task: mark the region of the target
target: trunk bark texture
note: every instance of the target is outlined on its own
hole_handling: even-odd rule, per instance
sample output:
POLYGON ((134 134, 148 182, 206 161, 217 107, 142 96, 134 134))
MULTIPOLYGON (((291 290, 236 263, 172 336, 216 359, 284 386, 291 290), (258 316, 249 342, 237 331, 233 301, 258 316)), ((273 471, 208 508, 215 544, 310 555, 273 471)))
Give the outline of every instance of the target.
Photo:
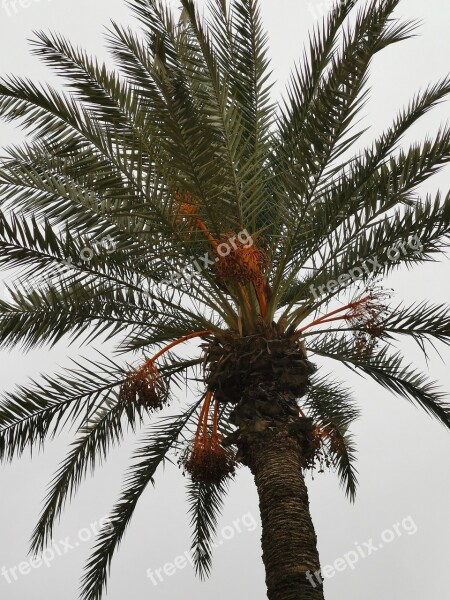
POLYGON ((278 429, 274 431, 266 431, 257 444, 251 450, 251 455, 248 464, 254 476, 259 498, 262 523, 262 541, 263 559, 266 570, 266 581, 269 600, 323 600, 323 589, 314 575, 320 568, 316 536, 310 513, 307 488, 303 477, 301 449, 297 439, 291 435, 287 429, 278 429))

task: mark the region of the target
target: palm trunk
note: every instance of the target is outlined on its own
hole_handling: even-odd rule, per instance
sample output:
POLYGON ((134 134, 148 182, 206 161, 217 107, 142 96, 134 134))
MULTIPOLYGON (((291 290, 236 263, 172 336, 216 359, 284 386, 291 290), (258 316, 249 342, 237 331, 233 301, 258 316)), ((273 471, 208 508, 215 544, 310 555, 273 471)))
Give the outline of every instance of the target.
POLYGON ((249 465, 254 476, 259 497, 262 526, 262 541, 263 559, 266 570, 266 581, 269 600, 323 600, 323 589, 314 575, 320 568, 316 537, 309 509, 308 495, 301 467, 301 449, 298 441, 284 430, 277 430, 268 434, 267 430, 263 442, 251 451, 252 458, 249 465))
POLYGON ((306 393, 309 378, 316 368, 307 360, 306 352, 300 343, 277 329, 277 325, 269 326, 263 325, 260 334, 246 337, 230 334, 226 344, 213 344, 210 349, 211 371, 210 384, 221 401, 235 404, 229 419, 238 428, 223 441, 224 446, 237 445, 237 459, 252 470, 258 490, 262 523, 262 546, 269 600, 324 600, 323 589, 315 575, 320 569, 316 537, 309 510, 308 496, 302 469, 314 462, 315 451, 312 420, 299 413, 298 399, 306 393))

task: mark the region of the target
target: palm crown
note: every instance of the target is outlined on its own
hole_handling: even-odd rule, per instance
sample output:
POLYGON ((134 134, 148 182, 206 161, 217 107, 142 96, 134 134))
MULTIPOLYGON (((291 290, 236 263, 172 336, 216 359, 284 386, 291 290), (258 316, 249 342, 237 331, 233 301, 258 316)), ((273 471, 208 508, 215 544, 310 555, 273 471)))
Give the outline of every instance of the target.
MULTIPOLYGON (((434 260, 447 246, 450 229, 450 195, 420 198, 415 189, 450 160, 450 129, 443 129, 433 138, 399 151, 398 144, 405 132, 450 92, 449 78, 421 91, 395 119, 391 127, 362 152, 351 149, 363 133, 354 123, 365 102, 367 75, 372 59, 381 49, 411 36, 415 24, 392 20, 399 0, 372 0, 347 22, 358 0, 340 1, 313 33, 303 63, 294 69, 284 101, 274 105, 266 40, 256 0, 210 0, 207 20, 200 18, 193 0, 181 0, 182 11, 177 17, 156 0, 132 0, 131 4, 143 27, 141 37, 113 22, 107 38, 118 69, 112 72, 58 35, 37 34, 33 50, 69 82, 69 93, 13 77, 0 81, 0 116, 20 122, 29 134, 27 143, 10 148, 0 164, 0 262, 20 270, 9 299, 0 301, 0 340, 3 346, 53 344, 64 338, 90 340, 105 333, 118 339, 118 352, 145 352, 132 367, 103 356, 97 361, 79 359, 73 369, 9 393, 0 404, 0 457, 9 459, 39 445, 69 422, 76 423, 77 437, 52 483, 32 539, 32 549, 38 553, 51 537, 52 527, 89 468, 122 438, 123 429, 152 421, 126 477, 122 495, 111 514, 111 525, 101 532, 84 579, 83 598, 93 600, 101 596, 110 563, 140 497, 162 463, 174 452, 188 474, 196 566, 202 575, 209 572, 212 535, 228 484, 245 448, 240 437, 245 419, 236 409, 240 385, 263 384, 266 370, 278 387, 301 401, 290 405, 303 427, 305 467, 335 466, 350 497, 355 493, 354 449, 348 429, 358 413, 347 387, 315 369, 307 357, 329 357, 363 373, 397 394, 417 403, 449 428, 450 412, 440 391, 391 349, 399 335, 410 335, 422 346, 427 338, 450 341, 450 311, 443 305, 394 306, 376 281, 395 269, 434 260), (185 378, 194 378, 202 389, 194 403, 154 422, 172 387, 185 378), (193 359, 176 352, 189 338, 203 341, 193 359), (108 239, 93 252, 83 252, 108 239)), ((268 409, 250 403, 250 418, 268 420, 268 409)))

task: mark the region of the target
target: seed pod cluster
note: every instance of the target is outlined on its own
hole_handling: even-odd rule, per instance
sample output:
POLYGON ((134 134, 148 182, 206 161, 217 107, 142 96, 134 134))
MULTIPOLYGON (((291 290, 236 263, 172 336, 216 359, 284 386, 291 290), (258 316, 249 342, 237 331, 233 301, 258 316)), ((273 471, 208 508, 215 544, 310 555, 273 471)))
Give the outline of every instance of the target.
POLYGON ((162 408, 167 399, 167 389, 155 365, 150 362, 139 369, 129 372, 126 379, 123 383, 120 390, 120 395, 121 399, 128 403, 157 410, 162 408))

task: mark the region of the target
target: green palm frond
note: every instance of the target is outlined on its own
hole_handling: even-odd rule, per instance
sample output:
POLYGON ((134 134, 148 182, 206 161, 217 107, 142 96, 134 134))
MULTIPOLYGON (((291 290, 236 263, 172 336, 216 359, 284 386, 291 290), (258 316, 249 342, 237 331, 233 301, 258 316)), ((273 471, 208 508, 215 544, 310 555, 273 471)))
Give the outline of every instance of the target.
MULTIPOLYGON (((42 551, 51 538, 54 526, 59 519, 66 502, 73 498, 82 481, 86 476, 89 470, 92 474, 98 462, 106 461, 111 448, 121 443, 125 431, 129 428, 134 431, 141 425, 146 414, 151 412, 145 407, 135 406, 121 399, 114 390, 105 397, 90 418, 84 421, 77 430, 78 436, 71 446, 69 453, 60 466, 51 483, 42 513, 33 533, 31 541, 31 550, 35 555, 42 551)), ((195 365, 195 361, 184 360, 171 357, 169 364, 159 369, 168 382, 170 378, 176 383, 178 374, 195 365)))
POLYGON ((420 406, 429 414, 437 419, 446 427, 450 428, 450 405, 446 400, 446 395, 437 385, 410 365, 405 365, 401 353, 389 354, 387 346, 377 350, 377 354, 370 358, 363 357, 355 347, 354 342, 344 335, 338 338, 333 334, 326 334, 313 341, 309 342, 309 348, 316 355, 334 359, 355 370, 361 371, 373 379, 386 389, 420 406))
MULTIPOLYGON (((123 430, 122 417, 125 410, 124 402, 117 401, 117 397, 112 396, 111 398, 106 397, 100 407, 96 410, 91 419, 79 428, 79 437, 73 442, 69 453, 52 480, 42 513, 33 533, 31 541, 31 551, 36 554, 44 549, 47 541, 51 539, 54 525, 64 507, 66 500, 72 498, 77 488, 87 473, 89 467, 92 472, 97 461, 106 459, 111 447, 120 443, 123 437, 123 430)), ((134 428, 134 419, 130 423, 134 428)))
MULTIPOLYGON (((289 110, 284 126, 292 142, 284 143, 284 150, 293 166, 295 178, 299 183, 298 193, 305 194, 308 202, 317 188, 322 178, 326 176, 326 168, 348 148, 345 136, 364 102, 366 95, 363 91, 366 83, 369 65, 375 54, 390 44, 401 41, 410 35, 413 26, 409 22, 392 27, 391 15, 400 0, 390 0, 385 2, 372 1, 365 9, 359 12, 353 28, 343 32, 343 42, 341 51, 329 53, 328 69, 314 87, 314 96, 303 119, 297 110, 298 96, 290 96, 295 105, 289 110)), ((345 15, 345 4, 342 10, 345 15)), ((296 87, 302 86, 300 81, 296 87)))
POLYGON ((340 479, 341 486, 350 500, 354 502, 356 498, 356 494, 358 482, 357 477, 358 473, 354 465, 356 461, 356 446, 353 440, 353 436, 349 432, 342 433, 338 430, 336 434, 340 442, 339 449, 335 450, 330 449, 333 465, 336 469, 340 479))
POLYGON ((307 395, 302 400, 302 406, 305 406, 309 415, 316 421, 320 422, 325 425, 333 424, 341 428, 346 428, 359 417, 359 412, 356 406, 350 390, 341 383, 333 380, 331 376, 327 375, 317 375, 313 377, 307 391, 307 395))
POLYGON ((114 552, 121 541, 139 499, 149 484, 154 484, 154 477, 158 467, 166 461, 168 452, 176 446, 179 437, 198 407, 199 401, 195 405, 180 415, 163 419, 151 429, 142 447, 133 455, 137 462, 131 468, 125 480, 125 486, 120 498, 110 515, 108 525, 99 533, 96 545, 92 556, 87 563, 81 596, 82 600, 96 600, 101 598, 114 552))
POLYGON ((334 448, 333 444, 327 443, 327 450, 330 455, 332 463, 339 475, 341 484, 349 498, 354 501, 356 496, 357 482, 357 472, 354 464, 356 460, 356 449, 349 432, 349 428, 359 416, 359 411, 356 406, 350 390, 341 383, 332 379, 330 375, 316 375, 312 379, 306 395, 302 403, 309 417, 326 430, 331 428, 336 441, 338 441, 338 446, 334 448))
POLYGON ((450 307, 444 304, 434 305, 427 302, 419 302, 407 307, 403 303, 392 309, 389 316, 384 323, 384 329, 385 333, 393 336, 404 335, 412 336, 419 344, 422 348, 425 340, 430 338, 442 342, 446 344, 450 344, 450 307))
POLYGON ((317 307, 328 302, 346 288, 351 279, 352 271, 357 268, 361 279, 367 282, 381 276, 386 276, 401 265, 411 266, 433 260, 446 251, 449 245, 450 223, 450 194, 444 199, 439 192, 435 198, 428 198, 402 210, 396 210, 361 230, 357 221, 350 222, 335 236, 329 235, 329 242, 315 255, 309 256, 310 271, 305 280, 295 280, 286 289, 283 298, 283 304, 288 307, 285 312, 299 302, 310 302, 314 300, 314 293, 320 297, 314 305, 317 307), (330 282, 337 282, 341 276, 347 276, 345 284, 328 287, 330 282))
POLYGON ((227 480, 218 484, 211 484, 190 482, 187 487, 188 495, 189 510, 191 518, 191 525, 193 532, 193 540, 191 549, 195 570, 202 579, 207 577, 210 573, 212 565, 212 550, 214 542, 214 538, 218 522, 218 518, 221 514, 224 502, 224 498, 227 493, 229 483, 227 480))
POLYGON ((49 35, 41 31, 36 33, 36 37, 33 41, 34 53, 52 67, 66 80, 70 87, 77 95, 79 102, 89 107, 101 121, 118 129, 128 131, 130 135, 141 133, 145 149, 151 154, 150 147, 147 140, 143 135, 146 125, 145 113, 139 103, 139 98, 129 84, 121 80, 114 71, 109 71, 105 64, 100 64, 90 58, 86 52, 74 47, 69 41, 56 34, 49 35))
POLYGON ((109 395, 112 390, 124 381, 125 373, 110 360, 105 358, 105 363, 96 362, 86 359, 82 362, 72 361, 77 368, 66 369, 54 377, 44 377, 43 383, 35 382, 26 386, 19 386, 13 391, 2 397, 0 404, 0 459, 10 460, 15 456, 19 456, 28 448, 32 451, 40 447, 48 436, 54 436, 67 422, 78 421, 81 425, 89 420, 96 410, 109 395))
POLYGON ((92 281, 68 278, 67 284, 63 280, 55 285, 40 286, 34 283, 25 290, 14 288, 9 289, 11 300, 0 300, 0 346, 21 346, 25 349, 47 345, 54 345, 65 336, 72 342, 77 341, 86 344, 95 337, 107 334, 121 339, 121 351, 134 350, 179 338, 205 325, 206 321, 185 315, 176 309, 175 301, 171 302, 167 297, 157 305, 148 292, 115 286, 92 281), (164 320, 157 316, 158 309, 163 309, 165 313, 164 320))

